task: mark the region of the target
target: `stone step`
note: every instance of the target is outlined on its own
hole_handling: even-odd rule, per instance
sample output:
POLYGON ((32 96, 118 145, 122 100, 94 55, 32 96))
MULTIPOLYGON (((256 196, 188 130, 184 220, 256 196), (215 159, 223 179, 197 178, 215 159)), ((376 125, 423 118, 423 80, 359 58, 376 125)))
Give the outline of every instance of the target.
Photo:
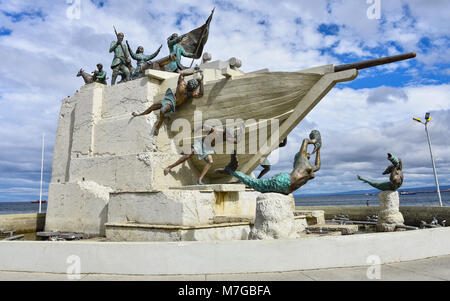
POLYGON ((306 216, 307 221, 308 225, 312 226, 315 225, 324 225, 325 223, 325 212, 322 210, 295 210, 294 212, 294 216, 301 215, 306 216))
POLYGON ((331 232, 336 232, 338 231, 342 233, 342 235, 348 235, 356 233, 359 230, 358 225, 348 225, 328 224, 324 224, 322 225, 308 226, 307 230, 317 231, 321 231, 319 230, 331 232))
POLYGON ((219 241, 242 240, 247 240, 251 225, 247 222, 237 222, 233 223, 226 223, 191 226, 165 225, 160 225, 137 223, 105 223, 106 233, 106 237, 108 241, 191 241, 219 241))
POLYGON ((231 223, 246 223, 253 224, 254 222, 254 216, 215 216, 213 219, 214 224, 231 223))
POLYGON ((168 189, 183 190, 195 190, 202 191, 229 192, 247 191, 245 184, 207 184, 205 185, 190 185, 171 187, 168 189))

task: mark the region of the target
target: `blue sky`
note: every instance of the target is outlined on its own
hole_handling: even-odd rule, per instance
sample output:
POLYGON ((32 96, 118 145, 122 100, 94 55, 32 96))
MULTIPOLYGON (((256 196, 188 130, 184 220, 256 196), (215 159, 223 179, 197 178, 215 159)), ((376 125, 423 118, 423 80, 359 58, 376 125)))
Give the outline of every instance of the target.
POLYGON ((168 55, 165 39, 173 32, 184 33, 202 24, 214 5, 216 10, 211 26, 211 34, 205 49, 216 59, 226 60, 235 56, 243 61, 242 70, 246 72, 267 68, 273 71, 294 71, 326 64, 340 64, 415 51, 417 59, 361 71, 356 81, 337 85, 290 135, 283 159, 274 166, 271 174, 290 171, 293 157, 302 139, 313 129, 320 129, 324 140, 322 154, 323 166, 316 179, 301 188, 300 193, 331 192, 366 189, 364 185, 356 180, 356 174, 382 180, 381 173, 387 165, 386 153, 391 152, 403 158, 405 169, 405 187, 430 186, 434 183, 423 127, 412 121, 412 116, 421 116, 429 110, 433 117, 430 129, 441 185, 449 185, 450 167, 450 101, 450 59, 448 55, 450 40, 448 21, 449 2, 445 0, 381 0, 381 19, 368 19, 367 12, 369 5, 365 0, 280 1, 275 5, 273 1, 151 1, 137 0, 124 6, 124 1, 102 0, 81 0, 80 18, 69 18, 70 5, 65 0, 43 1, 14 1, 0 0, 0 55, 3 59, 0 81, 0 201, 29 201, 39 198, 41 133, 46 132, 45 181, 45 199, 50 178, 53 146, 61 100, 75 92, 83 83, 75 75, 79 69, 94 70, 96 63, 102 62, 109 75, 112 57, 108 52, 109 43, 114 39, 113 25, 125 33, 133 49, 142 44, 148 54, 164 44, 160 56, 168 55))

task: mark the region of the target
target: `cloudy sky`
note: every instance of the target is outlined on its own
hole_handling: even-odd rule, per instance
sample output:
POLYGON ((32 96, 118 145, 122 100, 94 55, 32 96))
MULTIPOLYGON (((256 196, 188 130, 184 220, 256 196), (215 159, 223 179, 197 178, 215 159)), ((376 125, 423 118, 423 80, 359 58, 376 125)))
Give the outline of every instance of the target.
POLYGON ((44 199, 50 178, 53 147, 61 99, 72 94, 82 85, 81 79, 74 77, 81 66, 89 72, 101 61, 108 73, 112 57, 108 52, 109 43, 114 40, 113 25, 125 33, 133 48, 140 44, 151 53, 161 44, 165 45, 159 56, 167 55, 166 38, 173 32, 184 33, 204 23, 214 5, 216 10, 211 26, 210 38, 205 48, 216 59, 226 60, 233 56, 241 58, 244 72, 267 68, 273 71, 294 71, 325 64, 340 64, 407 52, 417 52, 417 59, 362 71, 355 81, 337 85, 290 135, 283 159, 273 169, 272 174, 291 170, 292 159, 302 140, 312 129, 320 129, 323 138, 322 167, 316 178, 299 191, 307 193, 358 190, 369 188, 356 180, 356 174, 382 180, 381 173, 388 164, 386 153, 391 152, 403 158, 405 177, 404 187, 432 186, 434 182, 424 128, 412 120, 413 115, 421 117, 428 111, 433 115, 429 126, 441 185, 449 185, 450 165, 450 58, 448 54, 450 39, 448 22, 449 0, 381 0, 380 20, 366 13, 374 0, 335 0, 253 1, 206 1, 168 0, 164 1, 64 0, 0 0, 0 56, 3 62, 0 77, 0 201, 27 201, 39 198, 41 136, 45 131, 46 141, 44 199))

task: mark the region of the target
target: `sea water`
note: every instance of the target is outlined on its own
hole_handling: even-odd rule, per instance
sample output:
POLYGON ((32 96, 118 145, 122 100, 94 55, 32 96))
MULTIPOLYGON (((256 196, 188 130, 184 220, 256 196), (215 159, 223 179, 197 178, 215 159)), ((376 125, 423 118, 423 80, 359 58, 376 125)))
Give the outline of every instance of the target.
MULTIPOLYGON (((39 203, 23 202, 0 202, 0 215, 15 214, 39 213, 39 203)), ((42 207, 42 213, 45 213, 46 211, 47 204, 43 202, 42 207)))
MULTIPOLYGON (((369 200, 369 206, 378 206, 379 204, 378 196, 375 194, 372 195, 356 194, 350 195, 313 196, 307 196, 295 195, 295 202, 296 206, 366 206, 369 200)), ((438 198, 436 193, 418 193, 413 195, 400 195, 400 206, 439 206, 438 198)), ((0 202, 0 215, 10 214, 14 214, 37 213, 39 210, 39 203, 23 202, 0 202)), ((450 192, 441 192, 441 196, 444 206, 450 206, 450 192)), ((43 203, 42 206, 42 213, 46 212, 47 204, 43 203)))
MULTIPOLYGON (((379 202, 378 195, 376 194, 367 195, 363 194, 336 195, 326 196, 301 196, 301 194, 295 196, 295 202, 296 206, 366 206, 368 200, 369 202, 369 206, 378 206, 379 202)), ((439 206, 438 197, 436 193, 419 193, 412 195, 400 195, 400 206, 439 206)), ((450 192, 441 192, 441 195, 443 206, 450 206, 450 192)))

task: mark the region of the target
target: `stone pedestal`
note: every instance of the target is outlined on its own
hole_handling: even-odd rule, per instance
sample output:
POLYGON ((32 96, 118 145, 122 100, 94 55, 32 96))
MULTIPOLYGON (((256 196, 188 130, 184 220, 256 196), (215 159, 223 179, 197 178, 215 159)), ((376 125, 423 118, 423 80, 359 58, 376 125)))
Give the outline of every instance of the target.
POLYGON ((257 198, 256 205, 256 216, 254 225, 248 238, 254 240, 265 239, 297 238, 299 229, 297 229, 294 215, 293 196, 291 195, 286 196, 278 193, 265 193, 257 198))
POLYGON ((380 206, 380 210, 378 215, 377 232, 390 232, 395 231, 396 225, 403 225, 404 221, 403 216, 399 210, 399 195, 397 191, 383 191, 379 194, 380 206))

